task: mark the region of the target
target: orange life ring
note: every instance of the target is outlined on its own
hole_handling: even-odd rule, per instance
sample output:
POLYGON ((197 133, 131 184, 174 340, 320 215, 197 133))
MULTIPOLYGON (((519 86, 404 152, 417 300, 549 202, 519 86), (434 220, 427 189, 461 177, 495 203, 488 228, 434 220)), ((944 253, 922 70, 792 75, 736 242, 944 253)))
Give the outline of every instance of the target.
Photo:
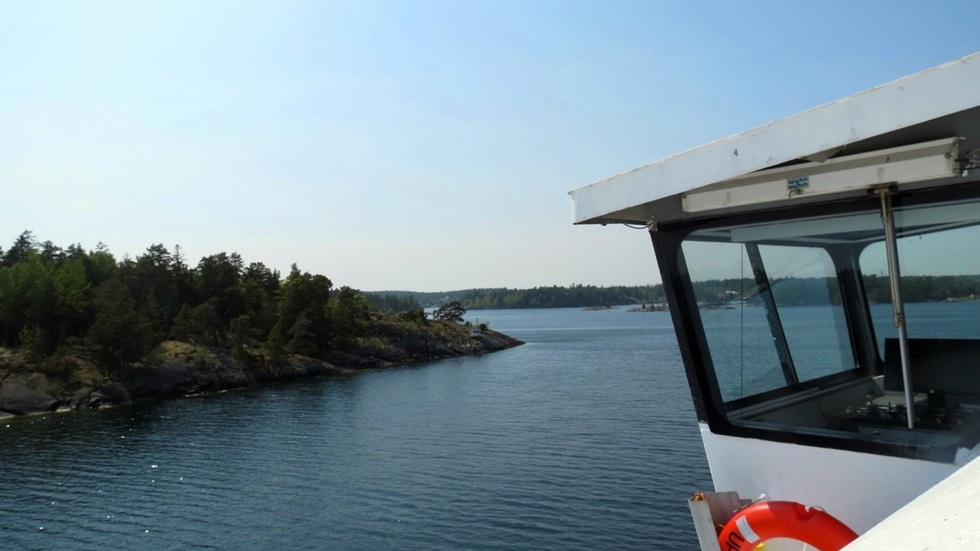
POLYGON ((723 551, 751 551, 764 541, 774 538, 787 538, 800 541, 824 551, 838 551, 856 538, 857 534, 842 522, 820 509, 810 508, 799 503, 786 501, 763 501, 749 506, 736 513, 728 522, 719 535, 719 543, 723 551))

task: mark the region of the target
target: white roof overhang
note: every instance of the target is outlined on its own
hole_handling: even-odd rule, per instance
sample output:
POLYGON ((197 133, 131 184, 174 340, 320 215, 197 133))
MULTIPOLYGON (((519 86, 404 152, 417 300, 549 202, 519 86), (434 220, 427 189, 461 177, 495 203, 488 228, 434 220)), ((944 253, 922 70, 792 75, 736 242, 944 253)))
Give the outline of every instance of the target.
MULTIPOLYGON (((680 198, 738 185, 739 179, 758 178, 758 172, 777 167, 781 171, 789 163, 822 163, 837 155, 860 154, 887 148, 896 148, 951 138, 954 156, 958 140, 968 139, 968 147, 980 147, 980 68, 980 52, 853 95, 675 155, 572 191, 574 224, 622 222, 645 224, 666 220, 676 211, 679 218, 692 216, 682 211, 680 198), (658 208, 658 203, 670 203, 671 209, 658 208)), ((930 178, 942 178, 940 173, 930 178)))

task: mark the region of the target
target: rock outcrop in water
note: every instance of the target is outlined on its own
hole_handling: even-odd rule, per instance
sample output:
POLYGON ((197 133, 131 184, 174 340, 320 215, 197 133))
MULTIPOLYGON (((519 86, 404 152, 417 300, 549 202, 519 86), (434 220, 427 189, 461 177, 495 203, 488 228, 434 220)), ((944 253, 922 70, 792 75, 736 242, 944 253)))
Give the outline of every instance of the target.
POLYGON ((94 408, 123 404, 146 398, 163 398, 216 392, 321 375, 351 374, 366 369, 391 367, 466 355, 479 355, 521 345, 521 341, 486 328, 474 336, 468 327, 454 323, 433 322, 423 325, 379 323, 370 338, 360 339, 354 347, 325 359, 317 359, 296 355, 273 361, 258 355, 233 356, 229 350, 173 341, 162 342, 141 362, 109 370, 77 356, 67 356, 33 363, 18 351, 0 348, 0 416, 32 414, 71 409, 94 408))

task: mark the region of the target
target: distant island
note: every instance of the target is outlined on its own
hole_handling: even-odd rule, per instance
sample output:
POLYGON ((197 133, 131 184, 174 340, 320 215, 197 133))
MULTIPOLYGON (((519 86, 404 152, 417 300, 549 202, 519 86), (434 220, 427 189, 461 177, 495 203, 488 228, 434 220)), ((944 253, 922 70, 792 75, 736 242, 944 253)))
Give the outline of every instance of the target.
POLYGON ((48 241, 39 244, 30 231, 24 231, 7 251, 0 250, 0 416, 116 405, 140 399, 206 393, 313 375, 350 373, 362 369, 395 366, 468 354, 482 354, 522 344, 482 324, 476 328, 464 320, 466 308, 452 300, 427 315, 421 308, 378 309, 361 292, 349 287, 334 288, 329 278, 292 268, 286 277, 258 262, 246 265, 238 254, 217 253, 203 258, 190 268, 177 248, 173 253, 162 245, 151 245, 142 256, 117 260, 103 244, 90 251, 76 244, 63 249, 48 241))
MULTIPOLYGON (((651 304, 652 305, 642 304, 638 306, 632 306, 625 311, 630 312, 663 312, 668 311, 668 307, 665 305, 651 304)), ((605 306, 588 306, 581 309, 584 311, 605 311, 618 309, 614 306, 603 305, 605 306)))
POLYGON ((637 307, 633 307, 627 310, 629 312, 664 312, 669 311, 668 305, 663 304, 643 304, 637 307))
POLYGON ((597 308, 630 305, 665 303, 666 299, 662 285, 626 286, 614 286, 604 287, 578 284, 566 287, 560 286, 536 287, 527 289, 487 288, 440 292, 383 291, 364 293, 371 303, 382 307, 386 304, 398 304, 402 307, 417 307, 434 306, 451 301, 458 301, 466 308, 471 310, 494 309, 565 308, 597 308))
MULTIPOLYGON (((367 300, 378 307, 389 305, 419 308, 457 300, 467 309, 587 308, 596 309, 617 306, 640 306, 640 311, 655 311, 666 310, 666 297, 662 283, 653 285, 600 287, 592 285, 554 286, 523 289, 495 288, 435 292, 387 291, 366 293, 367 300)), ((980 294, 980 275, 951 275, 947 276, 903 276, 903 297, 908 302, 927 302, 973 300, 980 294)), ((775 279, 771 282, 780 303, 785 306, 799 306, 823 304, 840 301, 839 290, 832 280, 824 278, 790 278, 775 279)), ((758 303, 755 281, 746 279, 707 280, 693 283, 695 295, 708 306, 728 304, 735 297, 758 303)), ((890 291, 888 277, 866 274, 864 284, 869 300, 873 303, 890 302, 890 291)))

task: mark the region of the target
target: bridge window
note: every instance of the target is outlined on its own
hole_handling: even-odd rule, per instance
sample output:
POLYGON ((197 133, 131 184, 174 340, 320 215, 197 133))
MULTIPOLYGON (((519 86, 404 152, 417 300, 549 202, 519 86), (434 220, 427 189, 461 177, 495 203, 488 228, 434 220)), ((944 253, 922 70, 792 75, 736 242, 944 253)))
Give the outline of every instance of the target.
POLYGON ((696 329, 691 343, 705 360, 695 369, 711 391, 707 404, 732 426, 798 437, 831 437, 898 447, 918 457, 949 461, 963 450, 980 449, 980 278, 980 199, 904 205, 896 196, 894 215, 907 341, 908 370, 914 396, 906 396, 899 336, 895 326, 881 212, 870 205, 867 211, 696 229, 682 241, 679 258, 691 308, 685 315, 696 329), (907 427, 909 414, 915 415, 912 431, 907 427))
POLYGON ((696 240, 685 241, 683 249, 722 400, 729 402, 852 369, 855 363, 842 306, 836 272, 828 252, 820 248, 696 240))

